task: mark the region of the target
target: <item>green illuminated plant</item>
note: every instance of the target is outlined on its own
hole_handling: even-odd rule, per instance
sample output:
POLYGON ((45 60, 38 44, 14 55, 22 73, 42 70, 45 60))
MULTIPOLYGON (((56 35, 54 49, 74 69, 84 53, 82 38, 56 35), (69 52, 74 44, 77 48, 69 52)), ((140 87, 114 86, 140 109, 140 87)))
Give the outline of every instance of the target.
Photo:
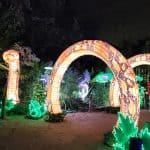
POLYGON ((124 116, 123 114, 119 112, 118 114, 119 122, 118 120, 118 125, 116 128, 115 126, 113 132, 115 139, 114 150, 128 150, 129 148, 129 144, 130 144, 129 142, 131 137, 135 137, 139 138, 138 137, 142 140, 143 146, 143 150, 150 150, 150 132, 149 132, 147 127, 142 129, 138 135, 138 129, 135 124, 133 120, 128 116, 124 116))
POLYGON ((36 100, 30 100, 30 103, 28 108, 29 110, 29 115, 28 113, 27 117, 33 119, 38 119, 42 117, 43 117, 43 116, 46 112, 46 111, 43 104, 42 105, 36 100))
POLYGON ((124 116, 123 114, 119 112, 118 114, 119 118, 118 126, 116 127, 114 127, 114 135, 116 143, 114 145, 114 149, 117 150, 128 150, 129 146, 129 139, 132 137, 137 137, 138 129, 135 124, 134 121, 129 118, 129 116, 124 116))
POLYGON ((150 150, 150 131, 149 133, 148 128, 145 128, 141 130, 139 136, 142 140, 143 144, 143 150, 150 150))

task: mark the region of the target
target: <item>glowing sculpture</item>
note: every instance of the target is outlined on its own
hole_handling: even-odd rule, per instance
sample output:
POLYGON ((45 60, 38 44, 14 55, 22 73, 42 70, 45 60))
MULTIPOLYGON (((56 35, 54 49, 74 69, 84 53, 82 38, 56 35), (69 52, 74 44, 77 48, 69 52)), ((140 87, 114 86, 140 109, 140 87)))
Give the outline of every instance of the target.
POLYGON ((91 40, 87 40, 76 43, 68 48, 60 55, 55 64, 51 75, 48 87, 47 95, 47 99, 49 103, 49 109, 48 107, 49 112, 56 114, 62 112, 59 99, 59 93, 61 81, 65 72, 71 63, 78 58, 84 55, 90 55, 95 56, 103 60, 112 70, 116 79, 118 82, 120 89, 121 94, 120 98, 121 104, 121 109, 120 109, 123 114, 127 114, 136 121, 136 124, 138 122, 140 107, 139 100, 139 96, 138 86, 135 80, 135 77, 134 72, 130 66, 127 61, 122 55, 122 54, 113 47, 106 43, 101 41, 91 40))
POLYGON ((142 140, 143 144, 143 150, 150 150, 150 133, 148 129, 149 128, 145 128, 140 131, 140 135, 139 135, 142 140))
POLYGON ((31 117, 37 119, 42 117, 46 112, 45 107, 44 109, 44 105, 42 105, 36 100, 30 100, 29 109, 29 117, 31 117))
POLYGON ((140 81, 139 82, 143 81, 143 77, 137 75, 136 77, 136 81, 140 81))
POLYGON ((137 137, 138 132, 138 128, 136 127, 135 123, 132 119, 131 120, 129 116, 125 116, 121 113, 118 113, 118 125, 116 128, 115 126, 113 132, 115 139, 116 143, 114 145, 114 149, 117 150, 117 149, 124 150, 128 150, 129 148, 129 142, 131 137, 137 137))
MULTIPOLYGON (((118 80, 114 78, 111 83, 110 86, 110 94, 109 92, 110 96, 109 94, 110 105, 113 107, 119 107, 120 105, 120 103, 119 98, 120 94, 119 90, 120 92, 119 86, 117 81, 118 80)), ((129 63, 132 68, 142 65, 150 65, 150 54, 140 54, 138 55, 137 55, 133 57, 132 57, 129 59, 128 60, 129 63)), ((137 77, 135 77, 139 80, 139 76, 138 79, 137 77)), ((140 80, 142 80, 141 78, 140 80)))
POLYGON ((13 99, 13 103, 15 104, 20 102, 18 95, 19 78, 20 67, 19 62, 19 53, 17 51, 13 50, 9 50, 3 53, 3 58, 6 63, 8 63, 9 68, 8 77, 7 86, 7 90, 6 99, 13 99))
POLYGON ((113 75, 110 73, 105 73, 101 72, 97 75, 96 76, 93 80, 93 81, 101 83, 106 83, 112 80, 113 75))
POLYGON ((150 132, 149 132, 147 127, 142 129, 138 135, 138 128, 137 128, 135 123, 129 116, 125 116, 121 113, 118 113, 118 126, 115 126, 113 132, 113 134, 115 138, 115 144, 113 145, 115 150, 127 150, 129 149, 130 139, 132 137, 140 138, 142 141, 143 145, 142 150, 149 150, 150 148, 150 132))
POLYGON ((86 96, 88 95, 89 91, 89 86, 90 78, 90 74, 87 69, 86 71, 85 69, 84 75, 83 73, 84 79, 80 81, 78 85, 79 87, 79 93, 78 93, 82 100, 84 101, 86 96))

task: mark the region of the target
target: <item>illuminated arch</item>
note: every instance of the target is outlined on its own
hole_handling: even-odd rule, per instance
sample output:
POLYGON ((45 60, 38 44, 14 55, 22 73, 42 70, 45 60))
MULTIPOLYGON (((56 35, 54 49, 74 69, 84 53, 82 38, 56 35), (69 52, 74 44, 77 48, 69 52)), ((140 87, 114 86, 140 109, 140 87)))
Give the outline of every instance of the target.
POLYGON ((127 114, 133 118, 136 122, 137 123, 138 121, 140 108, 139 97, 138 85, 136 84, 134 72, 127 62, 127 61, 122 55, 122 54, 113 47, 106 43, 101 41, 91 40, 86 40, 77 43, 73 45, 68 48, 60 55, 55 64, 51 74, 50 80, 48 86, 47 96, 48 108, 49 112, 57 114, 62 112, 59 100, 59 93, 61 81, 65 72, 71 63, 78 58, 84 55, 92 55, 97 57, 103 60, 112 70, 114 74, 114 75, 118 81, 121 93, 120 99, 121 103, 121 107, 120 110, 123 114, 127 114))
POLYGON ((9 68, 7 83, 7 90, 6 97, 8 100, 12 99, 14 103, 15 104, 20 102, 18 94, 19 78, 20 67, 19 62, 19 53, 17 51, 13 50, 9 50, 3 53, 3 57, 4 61, 8 64, 9 68))
MULTIPOLYGON (((118 107, 120 106, 119 95, 120 94, 119 90, 119 86, 117 80, 114 78, 111 83, 110 86, 110 93, 109 97, 110 105, 113 107, 118 107)), ((141 65, 150 65, 150 54, 140 54, 135 56, 134 56, 128 59, 128 62, 132 68, 134 68, 141 65)))

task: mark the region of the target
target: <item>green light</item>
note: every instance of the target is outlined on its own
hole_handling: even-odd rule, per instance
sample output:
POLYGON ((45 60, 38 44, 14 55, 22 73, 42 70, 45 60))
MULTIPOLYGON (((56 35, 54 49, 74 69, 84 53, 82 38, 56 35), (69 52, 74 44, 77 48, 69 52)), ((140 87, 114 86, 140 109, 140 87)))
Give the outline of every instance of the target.
POLYGON ((136 75, 136 81, 140 81, 139 82, 143 81, 143 77, 141 76, 136 75))
POLYGON ((118 121, 118 125, 116 128, 115 126, 113 132, 115 139, 116 143, 114 145, 114 150, 128 150, 129 148, 129 144, 130 144, 129 142, 131 137, 136 137, 141 139, 143 144, 142 150, 150 150, 150 133, 147 127, 143 128, 138 135, 138 129, 135 124, 133 120, 128 116, 124 116, 122 113, 118 113, 119 123, 118 121))
POLYGON ((99 72, 101 73, 97 74, 93 80, 93 81, 101 83, 106 83, 112 80, 113 76, 111 73, 107 73, 99 72))
POLYGON ((138 129, 135 124, 134 121, 127 116, 125 116, 121 113, 118 113, 119 121, 119 123, 117 127, 114 127, 113 133, 115 138, 116 143, 114 145, 114 149, 117 150, 124 150, 129 149, 129 141, 131 137, 137 137, 138 129))
POLYGON ((149 133, 148 128, 143 128, 145 129, 142 129, 139 135, 142 140, 143 146, 143 150, 150 150, 150 131, 149 133))
POLYGON ((14 105, 14 100, 12 99, 6 99, 6 102, 5 107, 6 111, 9 111, 14 108, 15 104, 14 105))
POLYGON ((31 117, 36 119, 37 118, 41 118, 46 112, 45 108, 44 110, 44 105, 42 105, 36 100, 30 100, 29 109, 29 114, 31 117))

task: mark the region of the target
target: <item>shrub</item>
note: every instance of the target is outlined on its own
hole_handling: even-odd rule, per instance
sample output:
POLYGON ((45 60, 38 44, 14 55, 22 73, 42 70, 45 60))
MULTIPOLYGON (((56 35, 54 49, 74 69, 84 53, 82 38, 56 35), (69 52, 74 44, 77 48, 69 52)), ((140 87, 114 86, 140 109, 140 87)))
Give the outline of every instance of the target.
POLYGON ((45 107, 44 109, 44 104, 40 104, 39 101, 35 100, 30 100, 30 102, 28 108, 28 112, 26 118, 33 119, 38 119, 43 117, 46 112, 45 107))
POLYGON ((11 110, 6 113, 9 115, 26 115, 28 110, 28 108, 27 104, 24 103, 20 103, 15 105, 14 106, 11 110))

